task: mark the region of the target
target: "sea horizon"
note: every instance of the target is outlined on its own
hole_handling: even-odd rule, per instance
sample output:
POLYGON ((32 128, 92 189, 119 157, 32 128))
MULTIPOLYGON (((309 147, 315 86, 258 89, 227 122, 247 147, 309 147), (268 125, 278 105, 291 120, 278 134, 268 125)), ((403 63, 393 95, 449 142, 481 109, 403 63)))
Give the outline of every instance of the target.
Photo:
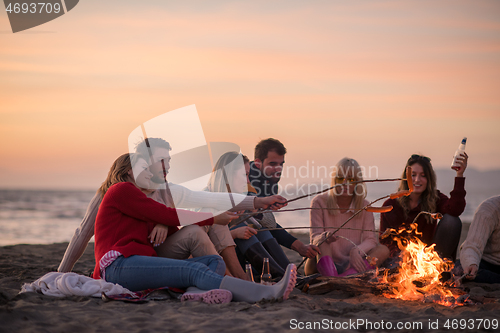
MULTIPOLYGON (((48 244, 66 242, 70 241, 76 228, 80 225, 88 205, 96 190, 82 189, 5 189, 0 189, 0 246, 4 246, 20 244, 48 244)), ((483 172, 472 169, 466 171, 466 208, 460 217, 463 223, 470 223, 477 208, 482 201, 492 196, 500 194, 500 170, 483 172)), ((309 226, 309 211, 303 209, 302 211, 275 213, 278 223, 284 227, 304 227, 309 226)), ((371 201, 394 191, 398 183, 367 184, 368 190, 367 199, 371 201)), ((455 177, 451 171, 438 169, 436 172, 440 191, 448 196, 453 187, 455 177)), ((311 196, 291 203, 288 208, 310 207, 311 196)), ((292 198, 298 194, 302 194, 288 188, 287 193, 282 193, 285 197, 292 198)), ((294 229, 293 232, 300 233, 308 233, 308 229, 294 229)), ((376 229, 379 223, 379 214, 375 214, 376 229)), ((324 187, 328 186, 327 183, 322 182, 324 187)), ((381 206, 383 201, 375 205, 381 206)))

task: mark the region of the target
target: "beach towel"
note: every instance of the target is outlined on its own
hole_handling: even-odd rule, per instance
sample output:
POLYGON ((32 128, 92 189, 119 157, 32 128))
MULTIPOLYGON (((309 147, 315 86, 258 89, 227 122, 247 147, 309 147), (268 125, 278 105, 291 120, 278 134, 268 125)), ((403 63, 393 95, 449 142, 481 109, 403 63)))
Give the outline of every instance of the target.
POLYGON ((126 294, 136 298, 135 293, 119 285, 102 280, 98 280, 71 272, 70 273, 50 272, 35 281, 31 283, 25 283, 22 287, 20 293, 27 292, 35 292, 57 297, 72 296, 84 296, 101 297, 103 292, 107 295, 113 295, 126 294))

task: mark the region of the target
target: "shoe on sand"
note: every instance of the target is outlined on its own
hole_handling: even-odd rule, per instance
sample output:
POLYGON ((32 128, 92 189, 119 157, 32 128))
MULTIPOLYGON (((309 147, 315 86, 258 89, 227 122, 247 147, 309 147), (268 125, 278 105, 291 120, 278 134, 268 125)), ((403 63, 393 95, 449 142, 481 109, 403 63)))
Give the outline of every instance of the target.
POLYGON ((232 293, 229 291, 224 289, 202 290, 195 287, 189 287, 185 293, 181 297, 181 302, 188 301, 196 301, 205 303, 210 304, 222 304, 231 302, 232 298, 232 293))
POLYGON ((220 286, 220 288, 230 290, 233 295, 233 299, 236 301, 243 301, 253 303, 262 300, 266 300, 281 299, 286 300, 291 292, 293 291, 296 281, 297 270, 295 264, 289 264, 283 277, 279 282, 271 286, 259 284, 243 280, 228 276, 224 277, 220 286))

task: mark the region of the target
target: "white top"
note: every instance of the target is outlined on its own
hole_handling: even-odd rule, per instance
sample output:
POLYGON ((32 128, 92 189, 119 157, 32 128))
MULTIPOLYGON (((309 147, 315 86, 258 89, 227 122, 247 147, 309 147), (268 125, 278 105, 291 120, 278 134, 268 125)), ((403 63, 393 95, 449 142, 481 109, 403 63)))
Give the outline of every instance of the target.
POLYGON ((467 267, 473 264, 479 265, 481 259, 495 265, 500 265, 500 195, 489 198, 482 202, 475 212, 473 220, 470 226, 467 238, 461 246, 460 256, 460 260, 463 267, 467 267))

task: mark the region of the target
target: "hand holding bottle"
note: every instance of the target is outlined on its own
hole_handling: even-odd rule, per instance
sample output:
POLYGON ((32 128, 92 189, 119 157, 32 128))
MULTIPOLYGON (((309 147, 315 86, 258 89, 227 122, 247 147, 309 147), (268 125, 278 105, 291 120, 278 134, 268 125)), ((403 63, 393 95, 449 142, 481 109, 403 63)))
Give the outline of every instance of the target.
POLYGON ((464 137, 456 152, 455 152, 451 166, 452 169, 456 170, 457 174, 457 177, 463 177, 464 172, 467 166, 468 155, 465 152, 465 148, 467 139, 468 138, 464 137))
POLYGON ((468 156, 465 152, 462 152, 456 159, 456 163, 457 167, 453 169, 455 169, 457 173, 456 177, 463 177, 464 173, 465 170, 467 166, 468 156))

